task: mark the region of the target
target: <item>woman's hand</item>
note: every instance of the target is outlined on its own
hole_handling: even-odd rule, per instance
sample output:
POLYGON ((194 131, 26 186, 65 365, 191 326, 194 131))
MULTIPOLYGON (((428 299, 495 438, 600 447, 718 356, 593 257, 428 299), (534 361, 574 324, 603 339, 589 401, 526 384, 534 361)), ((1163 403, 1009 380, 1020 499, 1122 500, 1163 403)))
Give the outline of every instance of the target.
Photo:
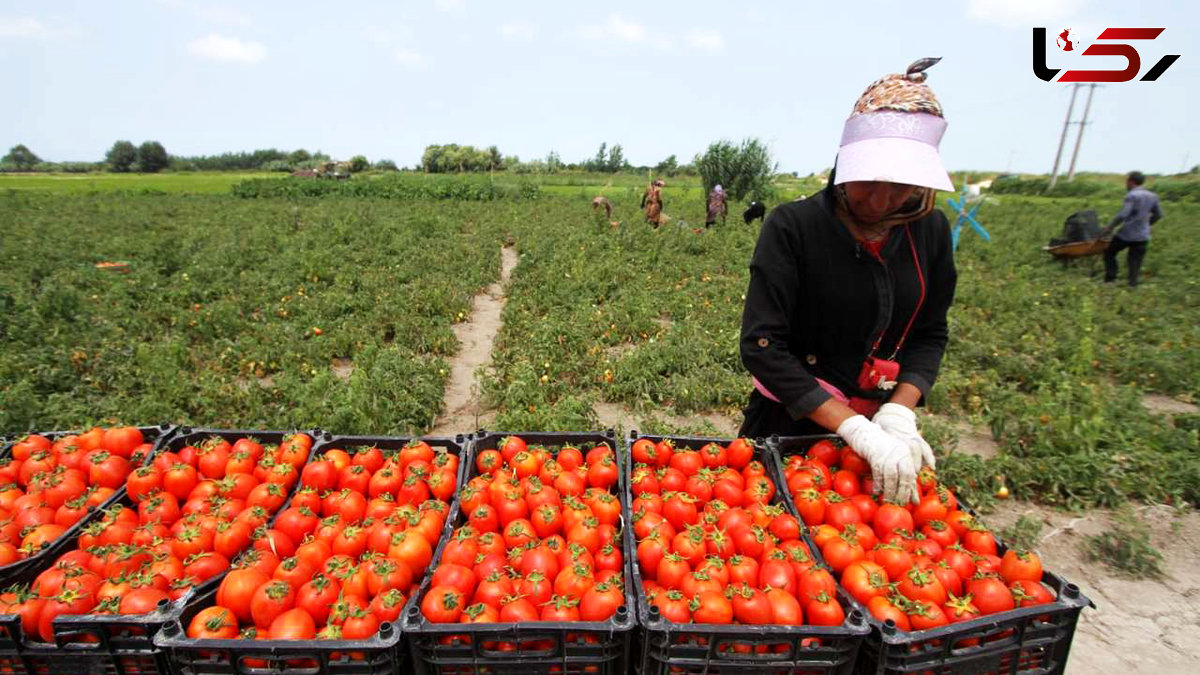
POLYGON ((860 415, 855 415, 844 420, 837 428, 837 433, 861 456, 869 463, 872 469, 876 490, 882 489, 884 500, 897 504, 917 503, 920 498, 916 483, 916 470, 908 447, 898 439, 885 431, 877 424, 860 415))
POLYGON ((916 426, 916 417, 913 410, 898 403, 890 402, 882 405, 872 420, 876 424, 886 432, 902 442, 909 450, 913 466, 918 471, 924 466, 935 467, 935 459, 930 445, 923 439, 916 426))

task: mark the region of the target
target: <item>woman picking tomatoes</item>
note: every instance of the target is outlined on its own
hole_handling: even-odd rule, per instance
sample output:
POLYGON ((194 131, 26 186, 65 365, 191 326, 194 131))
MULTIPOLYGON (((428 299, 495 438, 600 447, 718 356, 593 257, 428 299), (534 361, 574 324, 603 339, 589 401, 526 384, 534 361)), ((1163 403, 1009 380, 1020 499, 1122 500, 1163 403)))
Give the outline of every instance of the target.
POLYGON ((755 380, 740 436, 794 436, 834 431, 865 457, 886 500, 896 503, 916 500, 915 477, 922 466, 934 466, 933 452, 917 430, 914 410, 935 382, 947 340, 947 312, 955 293, 956 275, 947 219, 934 208, 934 191, 953 189, 937 150, 946 126, 940 103, 925 83, 925 71, 939 59, 924 59, 909 66, 905 74, 888 75, 872 84, 860 97, 844 127, 836 166, 826 188, 812 198, 781 205, 765 220, 751 265, 751 279, 745 298, 741 339, 741 359, 755 380))

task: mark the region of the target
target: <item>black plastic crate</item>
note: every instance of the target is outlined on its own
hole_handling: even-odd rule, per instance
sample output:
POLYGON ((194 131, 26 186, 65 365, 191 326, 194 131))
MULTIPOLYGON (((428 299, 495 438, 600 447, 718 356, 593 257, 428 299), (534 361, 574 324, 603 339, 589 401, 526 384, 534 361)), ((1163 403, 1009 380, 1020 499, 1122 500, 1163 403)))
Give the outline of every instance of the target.
MULTIPOLYGON (((846 615, 844 625, 837 627, 814 626, 678 624, 662 618, 657 607, 648 604, 636 558, 630 564, 641 626, 641 647, 638 666, 639 675, 717 675, 769 673, 773 675, 848 675, 852 672, 859 649, 870 630, 862 611, 853 605, 848 595, 840 591, 838 599, 846 615)), ((698 449, 711 442, 727 445, 734 439, 639 434, 636 430, 631 432, 624 453, 630 455, 632 443, 642 437, 656 442, 669 438, 679 448, 698 449)), ((776 483, 776 494, 770 503, 784 506, 794 516, 794 507, 783 497, 781 479, 764 446, 756 440, 754 459, 763 462, 771 479, 776 483)), ((632 460, 626 466, 625 484, 629 490, 632 460)), ((633 496, 626 495, 631 505, 633 496)))
MULTIPOLYGON (((169 665, 154 642, 155 635, 168 623, 178 617, 189 597, 215 589, 224 575, 218 575, 202 584, 185 597, 172 603, 165 603, 156 611, 142 615, 63 615, 54 619, 55 644, 28 639, 24 634, 19 615, 0 615, 0 669, 11 668, 13 673, 90 673, 109 675, 153 675, 169 672, 169 665)), ((216 435, 232 442, 240 438, 253 437, 267 444, 277 444, 291 432, 180 428, 156 445, 154 455, 164 451, 173 451, 216 435)), ((9 578, 6 584, 31 582, 63 553, 76 546, 82 527, 101 518, 100 509, 95 509, 79 523, 80 527, 61 538, 40 554, 38 563, 9 578)), ((133 506, 123 486, 109 503, 133 506)), ((307 433, 315 439, 318 432, 303 430, 295 433, 307 433)))
POLYGON ((391 622, 382 623, 378 632, 372 639, 327 641, 218 639, 201 640, 188 638, 184 628, 199 611, 215 603, 215 587, 186 604, 178 620, 168 622, 155 638, 155 644, 162 649, 164 661, 170 664, 171 672, 181 675, 278 675, 283 674, 306 675, 385 675, 401 672, 405 657, 404 645, 397 627, 391 622))
MULTIPOLYGON (((88 520, 87 516, 65 530, 58 539, 45 547, 37 553, 25 559, 0 567, 0 585, 7 586, 25 570, 38 566, 47 556, 47 552, 63 541, 76 535, 88 520)), ((151 444, 152 448, 142 465, 131 466, 131 470, 143 465, 160 452, 165 442, 177 433, 177 427, 167 424, 137 427, 142 432, 144 441, 151 444)), ((44 436, 53 442, 65 436, 82 432, 77 431, 52 431, 48 432, 31 432, 44 436)), ((0 458, 10 457, 12 445, 26 436, 18 435, 10 438, 0 449, 0 458)), ((114 504, 124 492, 123 485, 114 494, 99 505, 96 510, 102 510, 114 504)))
MULTIPOLYGON (((396 672, 400 664, 407 661, 407 644, 402 640, 399 627, 391 622, 381 623, 379 632, 371 640, 307 641, 277 640, 200 640, 187 637, 185 628, 198 611, 215 604, 216 583, 186 601, 180 614, 167 623, 155 638, 155 645, 162 650, 171 664, 172 672, 183 675, 258 675, 265 672, 274 675, 384 675, 396 672)), ((457 480, 461 483, 467 459, 469 436, 443 437, 397 437, 338 435, 319 431, 314 433, 315 440, 309 461, 328 450, 376 447, 384 451, 400 449, 414 439, 423 440, 436 449, 443 449, 460 458, 457 480)), ((294 495, 294 490, 280 510, 288 508, 294 495)))
MULTIPOLYGON (((1095 607, 1094 603, 1082 594, 1078 586, 1051 572, 1043 571, 1042 582, 1054 590, 1057 599, 1052 603, 1016 609, 962 623, 921 631, 898 630, 892 621, 880 622, 862 607, 872 629, 861 651, 855 672, 865 675, 900 675, 912 673, 935 673, 939 675, 1048 675, 1064 673, 1080 612, 1086 607, 1095 607)), ((772 437, 766 441, 777 468, 782 473, 783 460, 788 456, 804 453, 815 442, 826 439, 838 440, 833 434, 794 437, 772 437)), ((960 509, 975 515, 974 509, 957 494, 960 509)), ((1008 546, 993 532, 1001 557, 1008 546)), ((820 558, 820 551, 814 549, 814 555, 820 558)), ((851 598, 856 606, 863 607, 851 598)))
POLYGON ((416 593, 410 598, 402 616, 402 630, 412 653, 413 666, 417 675, 623 675, 628 669, 631 641, 636 623, 631 581, 632 533, 627 496, 627 455, 622 453, 614 431, 590 433, 499 433, 482 430, 473 435, 460 488, 478 474, 473 461, 480 450, 497 449, 500 440, 511 435, 520 437, 530 445, 556 446, 575 445, 586 453, 586 445, 609 444, 618 460, 618 482, 615 492, 622 505, 622 546, 626 602, 607 622, 549 622, 474 624, 437 624, 427 621, 420 611, 420 604, 431 583, 431 575, 453 530, 467 520, 461 511, 457 495, 432 564, 416 593))

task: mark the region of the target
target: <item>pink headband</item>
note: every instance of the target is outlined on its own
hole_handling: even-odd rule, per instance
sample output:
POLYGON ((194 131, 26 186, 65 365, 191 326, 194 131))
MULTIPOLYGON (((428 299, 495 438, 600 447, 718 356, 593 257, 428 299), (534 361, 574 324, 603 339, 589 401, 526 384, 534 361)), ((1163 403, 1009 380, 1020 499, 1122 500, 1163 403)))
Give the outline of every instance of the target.
POLYGON ((866 140, 882 138, 902 138, 917 141, 937 149, 948 124, 943 118, 927 113, 912 113, 884 110, 850 116, 845 123, 840 145, 844 147, 850 144, 866 140))

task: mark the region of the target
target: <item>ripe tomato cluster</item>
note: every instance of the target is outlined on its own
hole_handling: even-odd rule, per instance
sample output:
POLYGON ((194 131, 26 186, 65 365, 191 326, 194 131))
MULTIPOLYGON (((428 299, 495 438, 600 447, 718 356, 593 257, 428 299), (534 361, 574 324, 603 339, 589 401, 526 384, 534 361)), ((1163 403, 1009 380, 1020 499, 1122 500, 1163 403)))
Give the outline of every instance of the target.
POLYGON ((445 547, 420 608, 428 621, 436 623, 483 623, 541 621, 606 621, 625 603, 622 550, 620 540, 621 500, 612 492, 618 481, 618 464, 614 449, 603 443, 586 450, 566 444, 555 453, 543 446, 529 445, 520 437, 510 436, 501 440, 497 449, 480 450, 474 461, 478 473, 459 494, 461 512, 466 517, 445 547))
POLYGON ((122 427, 107 429, 97 427, 79 435, 65 435, 53 441, 42 435, 30 435, 13 444, 10 456, 0 460, 0 566, 7 565, 37 553, 82 519, 90 509, 109 500, 123 483, 131 467, 139 465, 152 448, 137 427, 122 427))
POLYGON ((632 505, 639 567, 647 599, 667 619, 675 623, 809 625, 841 626, 846 616, 838 601, 834 576, 814 562, 797 519, 771 502, 777 491, 762 462, 754 459, 755 449, 751 441, 737 438, 726 446, 711 441, 698 449, 678 448, 669 438, 655 443, 645 438, 635 441, 630 450, 635 467, 631 475, 632 505))
POLYGON ((59 615, 98 614, 144 614, 154 610, 160 602, 177 600, 198 584, 226 572, 233 558, 252 545, 268 547, 267 520, 283 503, 298 477, 298 467, 305 463, 313 440, 304 434, 290 436, 278 447, 267 448, 248 438, 240 439, 232 445, 220 438, 158 454, 150 463, 128 474, 126 481, 128 502, 112 505, 101 517, 80 530, 76 547, 62 554, 50 567, 39 574, 27 590, 13 591, 0 596, 0 612, 20 614, 27 637, 54 641, 52 620, 59 615), (227 456, 245 453, 249 461, 243 466, 228 462, 217 469, 204 465, 204 458, 220 454, 227 456))
POLYGON ((1054 602, 1055 594, 1042 583, 1042 565, 1035 553, 1011 549, 999 557, 997 541, 990 531, 960 507, 953 491, 938 482, 935 473, 927 467, 918 474, 919 503, 901 506, 870 496, 873 488, 869 465, 848 446, 840 447, 833 440, 820 440, 804 454, 786 457, 783 471, 796 506, 828 565, 840 576, 841 584, 880 621, 891 619, 902 630, 921 630, 962 622, 1020 607, 1054 602))
POLYGON ((361 447, 352 454, 333 448, 303 467, 299 487, 290 504, 275 519, 268 544, 243 557, 223 579, 215 595, 215 604, 199 611, 190 621, 186 632, 191 638, 301 640, 370 639, 382 623, 397 620, 411 587, 423 577, 442 530, 457 481, 459 457, 415 439, 397 451, 386 454, 379 447, 361 447))

